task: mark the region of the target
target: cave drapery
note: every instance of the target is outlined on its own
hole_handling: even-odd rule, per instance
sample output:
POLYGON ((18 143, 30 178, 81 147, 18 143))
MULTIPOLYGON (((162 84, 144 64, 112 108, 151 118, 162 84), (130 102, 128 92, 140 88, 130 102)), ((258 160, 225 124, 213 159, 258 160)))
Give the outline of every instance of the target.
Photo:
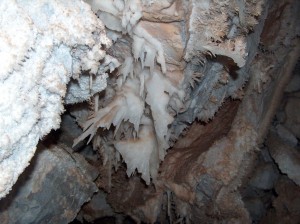
MULTIPOLYGON (((0 99, 0 198, 5 198, 34 156, 38 142, 46 149, 34 160, 50 160, 54 163, 64 157, 65 166, 47 166, 43 172, 54 175, 64 169, 69 170, 65 180, 74 178, 74 182, 84 194, 64 216, 63 222, 73 221, 81 206, 97 191, 105 192, 105 198, 115 212, 128 215, 137 222, 153 223, 159 221, 190 223, 250 223, 253 217, 244 200, 243 192, 239 190, 253 171, 258 154, 262 152, 262 145, 266 145, 275 163, 267 169, 272 169, 276 162, 280 171, 299 187, 299 125, 297 120, 282 119, 275 125, 272 121, 284 95, 285 89, 293 74, 299 72, 296 65, 300 55, 300 3, 296 0, 221 0, 101 0, 71 1, 53 0, 16 1, 2 0, 0 4, 0 91, 2 95, 0 99), (43 143, 43 138, 53 129, 58 129, 61 124, 61 116, 64 112, 82 131, 67 129, 71 136, 60 145, 49 146, 43 143), (79 156, 72 157, 81 164, 80 173, 76 174, 77 164, 67 157, 86 143, 90 145, 100 158, 95 169, 79 156), (284 136, 289 143, 281 139, 276 135, 284 136), (88 181, 82 180, 82 175, 88 176, 88 181), (60 153, 59 148, 64 148, 66 152, 60 153)), ((299 104, 299 90, 296 83, 291 96, 295 104, 287 104, 286 110, 296 111, 299 104)), ((279 178, 277 185, 278 192, 288 180, 279 178)), ((4 219, 6 213, 0 209, 0 219, 4 219)), ((110 209, 106 216, 115 214, 110 209)))

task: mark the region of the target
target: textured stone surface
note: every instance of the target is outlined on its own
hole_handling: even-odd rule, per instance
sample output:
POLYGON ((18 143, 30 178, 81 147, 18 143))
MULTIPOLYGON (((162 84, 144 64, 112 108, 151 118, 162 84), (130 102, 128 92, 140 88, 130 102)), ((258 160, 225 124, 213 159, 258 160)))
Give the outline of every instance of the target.
POLYGON ((256 167, 256 169, 249 183, 254 187, 264 190, 270 190, 274 187, 274 183, 277 181, 278 175, 277 171, 272 163, 271 163, 258 167, 256 167))
MULTIPOLYGON (((263 142, 268 132, 271 121, 280 102, 284 89, 290 78, 299 56, 299 42, 295 36, 299 29, 297 23, 299 17, 290 17, 300 5, 297 1, 279 1, 269 7, 265 28, 262 33, 261 44, 271 50, 275 50, 281 53, 280 58, 264 49, 259 50, 253 61, 248 63, 251 68, 245 69, 246 73, 237 73, 239 78, 230 83, 238 84, 234 82, 240 78, 250 77, 247 88, 243 91, 235 93, 242 99, 240 103, 227 101, 210 122, 194 124, 188 129, 186 123, 191 122, 196 113, 205 115, 205 111, 211 113, 215 107, 210 107, 210 103, 218 106, 218 102, 208 96, 216 91, 227 90, 216 78, 218 69, 222 70, 222 66, 210 62, 210 56, 206 57, 207 61, 204 77, 196 86, 191 95, 190 108, 195 107, 190 113, 179 113, 175 120, 174 130, 181 132, 185 129, 186 139, 181 139, 167 155, 160 168, 155 192, 150 188, 143 187, 138 178, 131 178, 126 186, 122 186, 124 172, 119 171, 112 179, 112 186, 116 189, 113 193, 109 193, 107 199, 117 211, 122 211, 140 221, 153 222, 157 220, 167 220, 201 223, 250 223, 263 217, 264 213, 259 210, 262 208, 267 209, 269 205, 264 202, 264 198, 255 198, 256 193, 254 189, 247 199, 255 201, 248 207, 253 208, 250 215, 237 189, 241 186, 243 179, 248 177, 255 161, 258 145, 263 142), (292 40, 285 45, 280 44, 287 39, 292 40), (280 15, 274 21, 275 15, 280 15), (288 23, 294 26, 284 26, 288 23), (285 36, 288 32, 292 36, 285 36), (276 36, 272 35, 276 31, 276 36)), ((271 177, 263 186, 257 186, 271 191, 276 179, 277 169, 262 168, 266 171, 260 175, 271 177)), ((197 67, 192 60, 187 66, 185 72, 190 69, 201 70, 200 61, 197 67)), ((272 162, 271 157, 265 153, 265 160, 272 162)), ((269 201, 272 196, 272 192, 268 195, 269 201)), ((255 36, 254 40, 258 40, 260 36, 255 36)), ((265 191, 258 189, 261 194, 265 191)), ((258 24, 257 29, 261 28, 258 24)), ((194 41, 198 41, 197 37, 194 41)))
MULTIPOLYGON (((276 126, 276 131, 278 135, 284 142, 293 147, 297 146, 298 142, 298 141, 295 135, 284 126, 280 124, 276 126)), ((295 116, 291 114, 290 116, 295 116)))
POLYGON ((158 172, 159 163, 164 160, 168 149, 172 146, 187 126, 197 119, 206 123, 213 118, 227 98, 243 98, 241 90, 250 76, 250 66, 257 51, 269 4, 264 0, 256 0, 251 2, 237 1, 164 1, 142 1, 138 0, 122 1, 108 0, 104 2, 93 0, 89 0, 92 9, 104 23, 108 34, 114 43, 109 52, 122 63, 116 75, 112 74, 109 79, 110 86, 102 97, 96 96, 91 104, 91 115, 84 125, 84 133, 74 141, 75 145, 87 137, 92 140, 94 148, 99 150, 105 161, 110 161, 111 166, 117 166, 122 159, 127 165, 129 177, 136 169, 146 184, 155 183, 158 172), (102 132, 102 128, 109 131, 102 132))
MULTIPOLYGON (((295 0, 254 0, 250 1, 184 0, 126 0, 87 0, 92 9, 103 22, 108 36, 112 39, 112 45, 105 55, 90 46, 82 49, 92 52, 78 56, 78 46, 72 46, 72 57, 83 60, 85 69, 91 72, 77 77, 67 89, 73 93, 64 98, 66 103, 81 101, 98 91, 102 81, 93 75, 96 71, 104 77, 109 72, 105 91, 95 94, 82 108, 68 107, 84 133, 75 140, 75 144, 88 137, 95 151, 99 152, 101 160, 94 162, 102 173, 95 183, 107 192, 107 197, 99 193, 90 204, 85 205, 80 217, 93 221, 98 217, 112 214, 107 202, 115 212, 131 216, 136 222, 203 223, 244 223, 259 222, 276 197, 273 185, 278 186, 277 177, 278 171, 272 159, 287 162, 281 158, 292 158, 289 148, 269 156, 267 145, 260 155, 259 147, 263 143, 286 86, 299 56, 300 14, 300 2, 295 0), (88 63, 91 56, 95 56, 98 60, 88 63)), ((291 86, 289 91, 290 97, 274 123, 279 126, 280 135, 293 146, 298 146, 294 126, 297 121, 297 116, 290 117, 296 110, 294 99, 299 97, 299 93, 292 91, 297 87, 291 86)), ((66 143, 70 145, 70 136, 65 136, 66 143)), ((298 162, 290 163, 295 168, 298 162)), ((288 210, 298 209, 293 205, 288 210)), ((285 186, 293 187, 286 181, 285 186)), ((66 125, 67 129, 76 126, 66 125)), ((277 192, 283 192, 282 187, 277 192)))
POLYGON ((300 187, 296 185, 296 184, 286 177, 282 177, 276 185, 275 190, 278 195, 274 200, 272 205, 274 209, 269 210, 268 214, 261 220, 261 223, 278 223, 295 224, 299 223, 300 217, 300 187))
POLYGON ((78 220, 84 220, 91 223, 98 219, 106 217, 111 217, 116 216, 116 214, 111 207, 107 202, 106 198, 106 194, 103 192, 99 191, 92 197, 91 201, 90 201, 83 206, 80 212, 77 217, 78 220))
POLYGON ((300 65, 298 65, 296 69, 297 74, 294 76, 293 77, 289 83, 285 90, 287 92, 295 92, 300 91, 300 65))
POLYGON ((246 200, 245 202, 245 206, 248 210, 252 218, 252 222, 258 222, 263 216, 265 212, 265 209, 262 201, 258 199, 252 199, 250 200, 246 200))
POLYGON ((286 116, 286 120, 284 123, 285 127, 289 130, 299 139, 300 139, 300 115, 299 111, 300 105, 300 98, 298 97, 290 97, 287 102, 285 109, 286 116))
POLYGON ((292 179, 299 187, 300 185, 300 155, 299 150, 295 147, 293 147, 285 143, 284 140, 280 139, 277 134, 272 131, 269 135, 267 142, 270 152, 272 156, 278 165, 281 171, 282 172, 288 175, 288 177, 292 179))
POLYGON ((21 176, 11 193, 6 197, 1 200, 0 207, 0 220, 2 224, 19 223, 69 223, 75 218, 81 207, 85 202, 89 201, 93 194, 98 190, 93 180, 97 174, 96 170, 88 165, 81 156, 70 154, 72 150, 59 146, 47 146, 39 145, 37 153, 29 166, 21 176))
MULTIPOLYGON (((106 55, 102 45, 109 46, 110 42, 106 37, 103 25, 92 12, 87 4, 80 1, 67 1, 57 0, 49 2, 45 0, 27 1, 18 1, 2 0, 0 4, 0 66, 0 90, 1 94, 0 103, 0 170, 1 174, 0 183, 0 199, 7 194, 18 177, 28 164, 34 154, 38 140, 51 131, 49 130, 59 128, 60 122, 60 115, 64 110, 63 99, 67 92, 67 85, 71 77, 78 78, 82 70, 90 70, 96 75, 100 64, 99 60, 106 55)), ((97 90, 105 89, 106 85, 105 75, 97 85, 97 90)), ((85 94, 86 99, 91 94, 85 94)), ((69 90, 69 94, 73 92, 69 90)))

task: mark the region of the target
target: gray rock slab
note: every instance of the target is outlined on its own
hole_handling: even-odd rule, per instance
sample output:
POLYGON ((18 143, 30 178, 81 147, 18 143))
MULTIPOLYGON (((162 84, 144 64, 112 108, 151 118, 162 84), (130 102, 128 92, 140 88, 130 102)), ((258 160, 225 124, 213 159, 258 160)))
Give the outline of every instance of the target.
POLYGON ((290 97, 287 102, 285 109, 286 117, 287 118, 284 124, 285 127, 289 130, 298 138, 300 138, 300 115, 299 111, 300 105, 300 98, 298 97, 290 97))
POLYGON ((299 151, 296 147, 292 147, 284 142, 284 140, 280 139, 280 137, 272 131, 271 132, 267 140, 267 145, 269 148, 271 154, 278 166, 282 173, 285 173, 291 179, 299 186, 300 186, 300 156, 299 151))
POLYGON ((98 190, 96 186, 92 181, 93 177, 89 175, 96 171, 82 160, 78 159, 80 155, 74 156, 68 152, 63 147, 55 145, 47 147, 40 146, 31 164, 20 177, 13 189, 11 193, 0 201, 0 223, 4 224, 15 223, 69 223, 75 218, 81 207, 85 202, 89 201, 93 194, 98 190))
POLYGON ((273 188, 276 181, 278 177, 278 172, 275 168, 273 164, 269 163, 267 163, 263 165, 258 167, 257 168, 250 181, 250 185, 259 189, 265 190, 269 190, 273 188))

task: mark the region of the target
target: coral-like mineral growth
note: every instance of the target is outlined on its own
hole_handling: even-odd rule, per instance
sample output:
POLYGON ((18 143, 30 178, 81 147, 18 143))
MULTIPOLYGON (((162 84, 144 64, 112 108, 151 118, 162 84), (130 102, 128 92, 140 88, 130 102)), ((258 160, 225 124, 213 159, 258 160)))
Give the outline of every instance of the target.
POLYGON ((26 1, 13 1, 5 0, 0 2, 0 61, 1 65, 0 76, 0 90, 1 94, 0 101, 0 170, 1 174, 0 183, 0 198, 6 195, 21 173, 29 163, 35 151, 38 140, 54 129, 60 128, 60 115, 64 110, 64 97, 67 93, 67 85, 71 78, 75 84, 80 82, 80 89, 70 85, 67 100, 73 102, 87 100, 95 90, 100 91, 106 87, 106 79, 105 70, 99 72, 100 62, 106 55, 105 47, 109 47, 112 42, 106 37, 103 24, 90 9, 89 5, 81 1, 63 1, 59 0, 49 1, 44 0, 26 1), (88 71, 93 75, 93 87, 89 88, 89 82, 83 82, 84 78, 80 77, 81 71, 88 71), (80 99, 75 98, 83 92, 80 99))

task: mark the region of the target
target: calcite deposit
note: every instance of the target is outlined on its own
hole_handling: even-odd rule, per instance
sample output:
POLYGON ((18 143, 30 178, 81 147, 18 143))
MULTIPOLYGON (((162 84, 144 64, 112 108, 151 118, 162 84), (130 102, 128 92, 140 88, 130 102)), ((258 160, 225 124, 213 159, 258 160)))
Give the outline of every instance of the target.
MULTIPOLYGON (((56 140, 68 148, 73 146, 75 153, 81 153, 100 173, 96 181, 89 179, 88 183, 97 185, 99 192, 80 212, 77 219, 83 223, 85 218, 90 222, 105 216, 111 216, 121 222, 126 215, 138 223, 257 223, 261 220, 279 220, 284 200, 290 200, 289 215, 286 220, 297 219, 296 203, 283 193, 284 186, 291 186, 295 192, 299 189, 299 116, 295 115, 299 104, 299 78, 296 74, 299 69, 296 65, 300 54, 300 3, 296 0, 120 0, 53 1, 39 0, 29 2, 3 0, 0 5, 0 58, 2 63, 0 73, 0 91, 5 94, 0 99, 0 171, 0 198, 7 194, 34 154, 37 143, 53 129, 58 129, 61 121, 60 115, 65 111, 61 131, 52 134, 56 140), (281 192, 275 201, 274 192, 281 192), (282 97, 289 99, 280 104, 282 97), (272 202, 275 210, 270 210, 272 202)), ((79 210, 80 202, 72 212, 79 210)))
POLYGON ((106 37, 103 25, 92 12, 87 4, 79 1, 25 1, 0 1, 0 57, 1 61, 0 80, 0 90, 1 94, 0 101, 0 170, 1 174, 0 183, 0 197, 5 196, 9 191, 23 170, 29 163, 34 154, 38 141, 52 130, 60 127, 60 115, 64 110, 64 98, 67 94, 66 101, 77 102, 89 98, 94 91, 102 91, 106 86, 106 70, 98 71, 100 64, 99 60, 105 58, 106 54, 104 47, 110 47, 111 41, 106 37), (81 71, 90 70, 92 76, 96 76, 97 83, 89 87, 89 82, 83 82, 77 87, 78 79, 82 82, 83 78, 79 78, 81 71), (71 79, 77 79, 69 87, 67 92, 67 85, 71 79), (79 101, 75 95, 81 95, 79 101))

